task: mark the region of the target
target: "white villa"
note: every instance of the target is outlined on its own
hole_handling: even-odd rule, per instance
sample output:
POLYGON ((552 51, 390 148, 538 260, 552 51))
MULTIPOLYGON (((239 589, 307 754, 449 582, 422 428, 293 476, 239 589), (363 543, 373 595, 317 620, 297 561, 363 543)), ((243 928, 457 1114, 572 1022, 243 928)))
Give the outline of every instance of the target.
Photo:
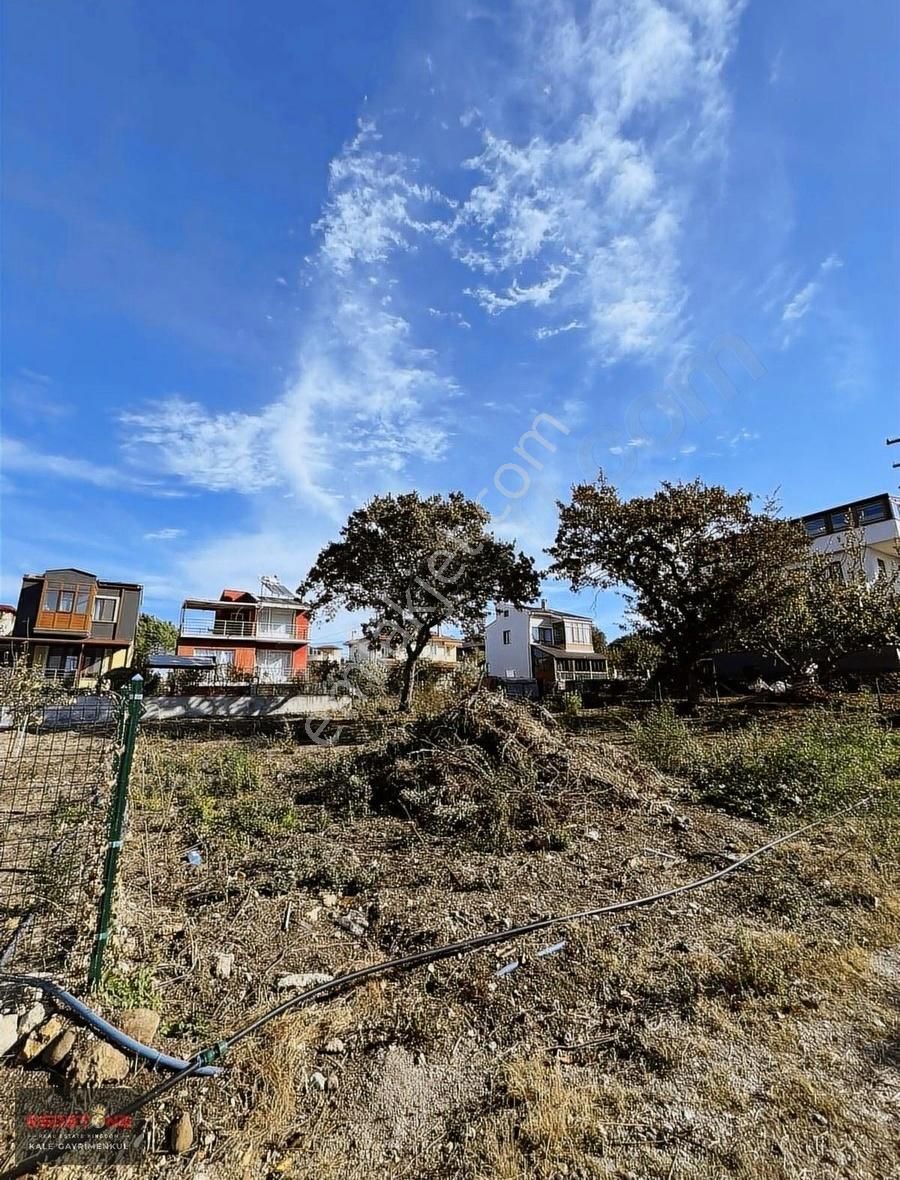
POLYGON ((865 499, 801 517, 814 550, 829 559, 829 569, 833 577, 847 580, 850 575, 850 562, 861 558, 866 579, 871 582, 882 576, 890 576, 900 571, 900 498, 885 493, 865 499))
POLYGON ((495 616, 485 626, 485 654, 487 675, 506 681, 536 680, 544 690, 573 686, 581 681, 610 678, 607 656, 593 651, 590 617, 549 609, 544 601, 538 606, 517 608, 508 603, 497 603, 495 616))

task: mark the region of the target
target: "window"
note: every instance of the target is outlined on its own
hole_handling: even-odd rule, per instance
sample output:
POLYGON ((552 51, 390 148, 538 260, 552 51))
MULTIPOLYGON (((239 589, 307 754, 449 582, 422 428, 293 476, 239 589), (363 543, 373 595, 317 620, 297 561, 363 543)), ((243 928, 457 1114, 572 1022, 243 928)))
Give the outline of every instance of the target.
POLYGON ((502 641, 504 645, 509 645, 511 642, 511 630, 504 630, 503 632, 502 641))
POLYGON ((234 663, 234 652, 227 649, 208 649, 194 648, 194 657, 214 660, 217 666, 232 666, 234 663))
POLYGON ((824 535, 827 531, 827 525, 824 517, 816 517, 805 520, 804 524, 807 535, 812 538, 824 535))
POLYGON ((843 566, 840 561, 833 561, 828 564, 827 569, 827 573, 829 578, 834 581, 844 581, 844 575, 843 566))
POLYGON ((886 577, 888 572, 886 563, 881 557, 876 559, 878 570, 878 577, 886 577))
POLYGON ((568 622, 566 626, 569 642, 582 645, 587 645, 591 643, 591 639, 590 624, 581 622, 568 622))
POLYGON ((850 509, 843 509, 830 514, 830 522, 832 531, 840 531, 850 528, 852 524, 852 519, 850 509))
POLYGON ((587 672, 591 670, 591 662, 586 659, 576 659, 574 662, 576 672, 587 672))
POLYGON ((60 653, 51 653, 48 657, 46 665, 47 670, 53 672, 58 672, 71 673, 76 671, 78 660, 77 655, 73 655, 60 653))
POLYGON ((554 641, 554 632, 552 626, 536 626, 532 628, 532 636, 534 642, 552 645, 554 641))
POLYGON ((66 586, 58 584, 46 586, 42 608, 46 612, 66 614, 79 614, 83 615, 88 612, 90 599, 90 587, 82 585, 66 586))
POLYGON ((888 518, 888 514, 887 505, 882 501, 871 502, 860 506, 857 513, 859 524, 863 525, 884 520, 888 518))
POLYGON ((95 600, 93 615, 94 622, 111 623, 115 622, 117 616, 118 598, 110 596, 98 596, 95 600))

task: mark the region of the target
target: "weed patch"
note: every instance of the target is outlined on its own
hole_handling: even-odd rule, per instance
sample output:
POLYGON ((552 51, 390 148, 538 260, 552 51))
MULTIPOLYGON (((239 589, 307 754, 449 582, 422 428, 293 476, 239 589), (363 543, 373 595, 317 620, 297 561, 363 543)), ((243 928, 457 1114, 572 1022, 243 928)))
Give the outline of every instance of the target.
MULTIPOLYGON (((763 820, 794 810, 812 814, 845 806, 868 792, 887 787, 887 776, 897 773, 898 753, 896 741, 871 711, 840 715, 824 709, 813 710, 789 726, 775 729, 753 724, 740 731, 704 738, 675 714, 670 705, 662 705, 632 728, 636 752, 662 770, 689 780, 703 799, 735 814, 763 820)), ((888 820, 899 813, 895 791, 885 790, 878 811, 888 820)))

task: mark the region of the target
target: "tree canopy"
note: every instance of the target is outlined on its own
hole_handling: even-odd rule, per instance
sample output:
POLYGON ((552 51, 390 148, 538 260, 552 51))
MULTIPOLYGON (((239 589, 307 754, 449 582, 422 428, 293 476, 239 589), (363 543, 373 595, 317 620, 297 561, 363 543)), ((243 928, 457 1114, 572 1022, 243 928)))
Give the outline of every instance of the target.
POLYGON ((624 499, 601 474, 596 483, 574 486, 570 504, 559 504, 560 518, 556 540, 549 552, 554 560, 550 573, 568 579, 573 589, 620 587, 643 636, 659 647, 663 660, 693 696, 696 690, 696 661, 714 651, 742 645, 761 616, 794 617, 805 578, 803 563, 809 544, 800 524, 780 518, 770 504, 754 513, 751 494, 697 481, 686 483, 663 482, 655 494, 624 499))
POLYGON ((611 662, 626 676, 646 677, 653 676, 659 667, 661 653, 659 647, 638 630, 618 637, 610 642, 608 649, 611 662))
POLYGON ((592 624, 591 629, 591 640, 593 649, 595 653, 604 653, 608 650, 608 645, 606 636, 602 629, 592 624))
POLYGON ((490 513, 460 492, 424 497, 413 492, 378 496, 352 513, 341 530, 340 538, 324 547, 299 590, 313 610, 331 618, 339 607, 373 612, 363 631, 373 644, 384 639, 403 652, 404 662, 400 707, 408 709, 413 693, 415 666, 434 629, 450 624, 467 630, 481 626, 489 601, 504 600, 520 606, 534 599, 540 587, 532 559, 489 534, 490 513))
POLYGON ((134 666, 143 669, 150 654, 156 651, 174 652, 177 645, 178 629, 174 623, 143 612, 139 617, 135 633, 134 650, 134 666))
POLYGON ((884 574, 872 581, 867 580, 864 563, 865 544, 862 535, 851 529, 841 535, 840 561, 835 561, 835 554, 820 554, 808 549, 801 564, 800 589, 793 602, 793 610, 779 613, 764 611, 747 624, 748 646, 758 647, 780 662, 788 674, 797 675, 813 664, 818 677, 828 677, 844 656, 870 648, 900 645, 900 573, 884 574))

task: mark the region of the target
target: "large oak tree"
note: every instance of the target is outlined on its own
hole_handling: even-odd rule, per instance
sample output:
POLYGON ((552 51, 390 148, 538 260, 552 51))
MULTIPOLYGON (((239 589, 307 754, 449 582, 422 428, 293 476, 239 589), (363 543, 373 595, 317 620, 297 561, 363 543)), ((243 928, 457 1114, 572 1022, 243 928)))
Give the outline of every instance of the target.
POLYGON ((780 518, 770 505, 754 513, 751 494, 702 483, 663 483, 653 495, 623 499, 601 473, 596 483, 574 486, 570 503, 561 505, 557 540, 549 551, 554 560, 551 573, 569 580, 573 589, 621 587, 643 637, 659 646, 664 664, 693 699, 698 694, 697 661, 713 652, 741 646, 764 613, 772 618, 795 618, 807 575, 804 562, 809 547, 801 525, 780 518))
POLYGON ((324 547, 298 591, 314 609, 332 617, 339 607, 373 612, 373 617, 363 628, 373 647, 385 639, 402 653, 404 658, 400 706, 408 710, 412 698, 416 665, 434 629, 451 624, 465 629, 481 625, 489 602, 503 599, 519 606, 534 599, 540 587, 532 559, 517 551, 512 543, 498 540, 488 530, 491 515, 481 505, 458 492, 421 498, 416 491, 402 494, 377 496, 350 515, 337 540, 324 547))

